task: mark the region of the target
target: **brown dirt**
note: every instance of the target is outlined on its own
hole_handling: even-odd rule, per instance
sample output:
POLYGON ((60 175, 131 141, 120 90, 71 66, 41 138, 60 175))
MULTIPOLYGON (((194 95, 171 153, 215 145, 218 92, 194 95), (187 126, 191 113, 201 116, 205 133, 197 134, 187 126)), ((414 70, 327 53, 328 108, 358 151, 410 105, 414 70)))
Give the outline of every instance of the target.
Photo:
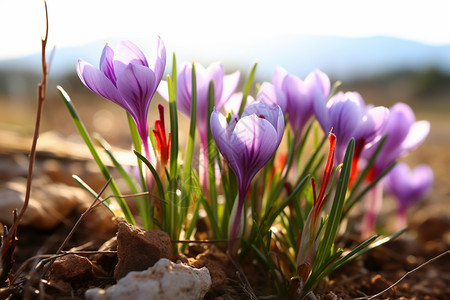
MULTIPOLYGON (((404 237, 372 251, 346 265, 321 283, 315 292, 318 299, 351 299, 373 295, 390 286, 408 272, 440 254, 450 250, 450 177, 448 171, 450 160, 450 126, 448 116, 432 119, 432 131, 425 144, 409 155, 406 160, 413 165, 424 163, 430 164, 435 174, 435 185, 432 192, 425 201, 418 203, 408 214, 409 230, 404 237)), ((439 259, 408 275, 394 288, 374 299, 400 299, 405 300, 428 299, 450 299, 450 254, 439 259)), ((214 270, 213 287, 206 297, 208 299, 249 299, 251 294, 245 281, 226 255, 213 247, 191 246, 189 257, 185 260, 198 267, 206 266, 214 270)), ((37 165, 42 167, 53 180, 74 184, 70 177, 71 173, 76 173, 87 179, 95 189, 101 187, 103 180, 94 174, 87 161, 88 155, 85 150, 70 151, 58 146, 58 153, 50 151, 56 145, 51 145, 38 154, 37 165), (53 166, 55 160, 65 167, 57 169, 53 166)), ((114 267, 117 262, 117 257, 113 255, 106 256, 82 255, 94 263, 92 269, 87 263, 81 276, 86 276, 84 282, 66 283, 47 287, 45 291, 50 299, 82 299, 83 292, 90 287, 104 287, 114 283, 114 267)), ((79 212, 74 212, 68 219, 52 230, 40 230, 23 227, 19 229, 19 240, 15 256, 16 262, 14 272, 29 258, 35 255, 45 253, 54 254, 79 216, 79 212)), ((271 278, 262 267, 252 260, 240 263, 254 293, 259 296, 268 296, 273 295, 272 299, 277 299, 271 278)), ((98 250, 100 246, 114 235, 109 231, 93 236, 95 227, 84 221, 65 249, 76 247, 80 250, 98 250)), ((9 136, 0 143, 0 157, 7 160, 14 159, 21 155, 23 160, 29 150, 29 139, 17 139, 9 136)), ((32 261, 16 279, 12 299, 21 299, 26 291, 31 291, 36 299, 35 290, 26 285, 29 281, 37 287, 36 282, 26 280, 27 276, 35 276, 29 270, 33 265, 32 261)), ((395 207, 392 200, 388 200, 380 220, 387 227, 394 225, 393 215, 395 207)), ((341 242, 344 247, 352 248, 358 242, 350 237, 344 237, 341 242)), ((418 119, 426 119, 436 115, 426 108, 418 114, 418 119)), ((122 131, 109 140, 118 140, 125 144, 122 131)), ((23 170, 9 170, 13 176, 23 176, 23 170)), ((62 115, 52 113, 61 124, 62 115)), ((0 291, 0 299, 4 298, 9 292, 0 291)), ((2 172, 0 179, 5 181, 9 179, 2 172)), ((81 262, 87 262, 84 258, 75 257, 81 262)), ((64 122, 68 122, 68 115, 64 115, 64 122)), ((65 134, 70 130, 62 128, 65 134)))

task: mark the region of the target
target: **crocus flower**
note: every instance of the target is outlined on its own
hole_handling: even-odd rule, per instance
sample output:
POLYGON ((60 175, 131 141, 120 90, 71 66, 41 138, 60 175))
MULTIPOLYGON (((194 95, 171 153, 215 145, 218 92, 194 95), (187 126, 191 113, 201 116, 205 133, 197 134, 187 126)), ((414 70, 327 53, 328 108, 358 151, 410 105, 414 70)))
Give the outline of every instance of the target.
MULTIPOLYGON (((393 162, 398 158, 405 155, 422 143, 428 134, 430 129, 430 125, 428 121, 415 121, 415 116, 413 111, 407 104, 401 103, 397 103, 391 107, 389 115, 384 128, 380 135, 387 135, 386 141, 377 157, 370 173, 369 180, 373 180, 378 176, 393 162)), ((369 192, 369 196, 366 202, 366 211, 363 232, 363 236, 368 236, 372 234, 375 224, 376 217, 381 209, 383 188, 381 181, 369 192)), ((363 156, 370 157, 375 150, 379 143, 379 141, 367 146, 363 151, 363 156)))
POLYGON ((281 108, 277 105, 271 107, 262 102, 256 102, 245 109, 239 120, 237 115, 231 117, 230 121, 215 109, 211 115, 210 122, 212 135, 220 151, 237 177, 238 185, 239 195, 235 219, 230 221, 231 226, 229 231, 230 245, 231 250, 239 234, 245 196, 251 181, 255 175, 266 163, 272 156, 278 147, 282 139, 284 131, 284 120, 281 108))
POLYGON ((434 181, 433 170, 427 165, 420 165, 411 170, 407 164, 403 163, 398 163, 388 174, 385 178, 384 181, 387 191, 391 193, 398 201, 398 216, 397 223, 398 229, 404 228, 406 225, 406 212, 409 207, 424 197, 430 189, 434 181))
POLYGON ((318 70, 316 70, 309 74, 303 81, 297 77, 288 73, 288 72, 280 67, 275 70, 272 80, 273 85, 284 93, 287 101, 286 110, 288 114, 290 124, 298 138, 301 134, 308 120, 313 116, 313 103, 316 98, 323 99, 327 99, 330 92, 330 80, 326 74, 318 70))
MULTIPOLYGON (((224 70, 222 64, 215 62, 205 69, 200 63, 195 63, 197 92, 197 128, 199 132, 202 149, 203 164, 201 164, 202 171, 200 173, 202 183, 205 188, 207 178, 206 173, 208 169, 207 164, 207 122, 209 118, 208 113, 208 98, 210 81, 214 83, 215 106, 217 110, 220 110, 236 89, 240 78, 240 72, 236 72, 228 75, 224 75, 224 70)), ((184 114, 189 117, 191 113, 192 87, 192 63, 184 63, 181 68, 177 76, 177 108, 184 114)), ((158 91, 164 99, 169 100, 168 93, 167 82, 162 81, 158 91)))
MULTIPOLYGON (((387 139, 378 156, 374 165, 373 176, 377 176, 386 169, 386 167, 398 158, 405 155, 414 149, 424 141, 430 130, 430 123, 424 120, 416 122, 413 110, 406 103, 397 103, 390 108, 389 116, 386 121, 386 124, 380 135, 387 135, 387 139)), ((364 150, 364 156, 369 158, 378 145, 378 142, 367 146, 364 150)))
POLYGON ((361 96, 356 92, 338 92, 327 101, 324 99, 316 99, 313 104, 315 115, 324 132, 328 132, 332 129, 337 138, 335 155, 336 163, 342 163, 347 146, 351 138, 355 138, 355 150, 352 169, 356 171, 356 166, 362 151, 365 145, 373 141, 380 133, 384 126, 389 113, 388 109, 384 107, 376 107, 366 106, 361 96))
POLYGON ((135 122, 148 157, 149 152, 148 143, 148 125, 147 118, 149 105, 154 94, 162 78, 164 72, 166 61, 166 54, 164 45, 161 39, 158 38, 156 49, 156 57, 149 63, 143 52, 134 44, 128 41, 121 41, 115 52, 107 43, 104 48, 100 60, 99 69, 88 63, 80 59, 77 65, 77 71, 78 75, 87 88, 101 96, 114 102, 126 110, 131 116, 135 122))

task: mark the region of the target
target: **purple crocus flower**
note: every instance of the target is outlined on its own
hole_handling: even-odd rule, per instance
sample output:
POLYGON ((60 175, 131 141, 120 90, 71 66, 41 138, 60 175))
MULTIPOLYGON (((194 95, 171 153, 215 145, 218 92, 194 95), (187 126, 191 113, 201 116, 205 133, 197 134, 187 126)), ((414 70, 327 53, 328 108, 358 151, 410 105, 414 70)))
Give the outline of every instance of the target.
POLYGON ((272 83, 285 94, 287 102, 286 108, 291 126, 296 134, 297 138, 299 138, 306 124, 313 114, 313 103, 316 98, 323 99, 327 99, 330 92, 330 80, 326 74, 318 70, 316 70, 309 74, 303 81, 297 77, 288 73, 287 71, 280 67, 276 68, 276 69, 272 79, 272 83))
MULTIPOLYGON (((398 158, 406 154, 414 149, 424 141, 428 134, 430 129, 430 123, 424 120, 416 122, 413 110, 406 103, 397 103, 390 108, 390 112, 384 128, 380 134, 383 135, 387 135, 387 139, 376 160, 374 165, 373 176, 377 176, 390 164, 398 158)), ((378 145, 378 142, 367 146, 363 154, 366 157, 370 157, 378 145)))
POLYGON ((239 235, 242 212, 246 193, 249 187, 251 181, 257 172, 263 167, 276 151, 282 139, 284 131, 284 120, 281 108, 277 105, 269 106, 262 102, 256 102, 245 109, 240 119, 236 115, 232 116, 228 123, 225 117, 215 109, 212 114, 210 120, 212 135, 220 151, 236 175, 238 183, 239 195, 236 213, 234 220, 230 220, 231 227, 229 231, 230 245, 230 249, 232 249, 236 239, 239 235))
MULTIPOLYGON (((215 106, 217 110, 220 110, 236 89, 239 82, 240 75, 239 71, 225 76, 223 67, 221 63, 216 62, 206 68, 195 62, 197 91, 197 127, 199 131, 202 144, 206 146, 206 140, 207 132, 206 132, 208 117, 207 113, 208 107, 208 97, 209 85, 212 80, 214 85, 215 99, 215 106)), ((177 76, 177 106, 180 111, 190 118, 191 110, 192 88, 192 63, 183 63, 177 76)), ((167 82, 162 81, 158 91, 164 99, 169 100, 168 95, 167 82)))
POLYGON ((332 131, 337 137, 335 157, 337 164, 342 163, 346 148, 351 138, 355 138, 355 153, 353 166, 358 161, 362 150, 365 145, 373 141, 379 134, 383 128, 390 111, 384 107, 376 107, 366 106, 361 96, 356 92, 338 92, 327 101, 324 99, 316 99, 313 104, 315 116, 325 133, 332 131))
MULTIPOLYGON (((207 172, 208 168, 207 153, 207 123, 209 118, 208 113, 208 98, 210 81, 214 83, 215 105, 216 109, 220 110, 236 89, 239 82, 240 75, 239 71, 225 76, 223 67, 221 63, 216 62, 206 68, 195 62, 197 91, 197 128, 199 132, 202 149, 200 168, 200 179, 204 188, 207 189, 207 172)), ((177 76, 177 107, 182 113, 189 117, 191 113, 192 87, 192 63, 183 63, 177 76)), ((167 83, 168 82, 162 81, 158 91, 163 98, 169 101, 167 83)))
POLYGON ((158 38, 156 49, 156 57, 149 62, 141 50, 134 43, 127 41, 121 41, 115 52, 107 43, 105 46, 101 55, 99 69, 88 63, 80 59, 77 65, 77 71, 78 75, 87 88, 101 96, 114 102, 126 110, 131 116, 135 122, 144 146, 147 156, 149 155, 148 142, 148 125, 147 118, 149 105, 154 94, 162 78, 164 72, 166 61, 166 56, 165 47, 161 39, 158 38))
POLYGON ((430 189, 434 181, 433 170, 427 165, 418 165, 412 171, 406 163, 398 163, 388 174, 385 178, 384 181, 387 191, 391 193, 398 201, 398 225, 399 229, 404 228, 406 224, 406 212, 409 207, 424 197, 430 189))
MULTIPOLYGON (((405 155, 414 149, 424 141, 430 130, 430 123, 427 121, 415 121, 415 115, 411 108, 406 103, 397 103, 391 107, 389 115, 384 128, 380 135, 387 135, 386 141, 375 161, 369 176, 368 180, 373 180, 378 176, 393 162, 400 157, 405 155)), ((371 235, 375 226, 375 221, 382 205, 382 197, 383 187, 382 183, 378 183, 369 193, 366 203, 366 213, 364 222, 363 235, 367 236, 371 235)), ((370 157, 373 153, 379 144, 379 141, 367 146, 363 151, 363 156, 370 157)))

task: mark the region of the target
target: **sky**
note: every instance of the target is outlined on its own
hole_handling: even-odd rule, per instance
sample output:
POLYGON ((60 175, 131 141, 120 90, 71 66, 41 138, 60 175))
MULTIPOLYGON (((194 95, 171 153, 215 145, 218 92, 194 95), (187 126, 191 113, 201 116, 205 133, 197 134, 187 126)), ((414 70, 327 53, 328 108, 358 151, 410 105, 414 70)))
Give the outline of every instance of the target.
MULTIPOLYGON (((192 51, 206 53, 223 49, 230 49, 229 45, 239 45, 232 48, 239 54, 239 47, 275 37, 302 34, 353 37, 388 36, 411 40, 434 45, 450 44, 450 2, 445 0, 380 0, 376 1, 354 0, 330 1, 251 1, 235 0, 207 1, 93 0, 47 0, 50 27, 49 46, 59 48, 79 46, 98 41, 107 42, 112 39, 151 39, 160 35, 169 49, 184 46, 192 51)), ((44 19, 43 0, 0 0, 0 60, 19 57, 40 52, 40 37, 44 35, 44 19)))

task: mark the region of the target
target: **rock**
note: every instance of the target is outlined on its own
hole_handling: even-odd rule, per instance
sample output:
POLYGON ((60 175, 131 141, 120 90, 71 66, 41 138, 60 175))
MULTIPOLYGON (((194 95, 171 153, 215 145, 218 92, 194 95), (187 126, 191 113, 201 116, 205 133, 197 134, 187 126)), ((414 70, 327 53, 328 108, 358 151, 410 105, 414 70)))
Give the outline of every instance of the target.
POLYGON ((97 288, 88 290, 85 294, 86 299, 91 300, 97 300, 120 299, 125 300, 129 299, 138 300, 149 300, 153 299, 166 300, 178 299, 195 300, 202 299, 211 286, 211 278, 207 268, 196 269, 183 264, 176 264, 166 259, 161 259, 153 266, 144 271, 138 272, 131 272, 126 276, 118 281, 116 285, 112 286, 105 290, 97 288))
MULTIPOLYGON (((33 181, 29 205, 25 214, 21 222, 21 225, 34 227, 40 229, 50 229, 54 227, 58 224, 78 206, 88 203, 92 198, 87 192, 80 188, 72 187, 62 184, 49 182, 42 178, 39 178, 33 181)), ((26 187, 26 180, 22 178, 17 178, 4 184, 0 189, 0 222, 10 225, 13 219, 12 211, 15 209, 20 210, 24 202, 26 187)))
POLYGON ((18 154, 14 154, 6 157, 0 157, 0 181, 8 181, 16 177, 26 177, 28 170, 28 160, 26 156, 18 154))
POLYGON ((229 278, 232 278, 234 275, 235 269, 232 264, 229 257, 224 253, 219 250, 214 246, 212 246, 207 250, 194 258, 189 258, 189 261, 192 266, 197 268, 206 267, 209 271, 211 276, 212 284, 212 289, 208 292, 213 296, 217 296, 225 294, 230 292, 228 284, 229 278))
POLYGON ((56 259, 52 265, 51 270, 51 276, 52 280, 61 280, 66 282, 81 281, 86 281, 92 279, 93 275, 93 267, 91 262, 85 257, 80 256, 75 254, 69 254, 56 259))
POLYGON ((153 266, 156 262, 162 258, 171 258, 172 254, 172 247, 170 239, 167 233, 157 230, 153 230, 143 231, 136 227, 125 222, 121 222, 118 226, 117 241, 117 250, 118 262, 114 274, 116 281, 125 276, 132 271, 141 271, 153 266))
MULTIPOLYGON (((371 278, 370 283, 368 290, 369 295, 370 294, 375 294, 385 290, 391 286, 392 284, 393 283, 383 278, 379 273, 371 278)), ((394 288, 386 292, 386 295, 390 295, 391 297, 395 297, 395 286, 394 288)))
MULTIPOLYGON (((103 270, 103 271, 112 276, 114 272, 114 269, 117 264, 118 260, 117 255, 116 253, 98 253, 100 254, 96 254, 93 258, 93 262, 103 270)), ((115 236, 104 243, 98 250, 101 251, 116 251, 117 249, 117 237, 115 236)))

